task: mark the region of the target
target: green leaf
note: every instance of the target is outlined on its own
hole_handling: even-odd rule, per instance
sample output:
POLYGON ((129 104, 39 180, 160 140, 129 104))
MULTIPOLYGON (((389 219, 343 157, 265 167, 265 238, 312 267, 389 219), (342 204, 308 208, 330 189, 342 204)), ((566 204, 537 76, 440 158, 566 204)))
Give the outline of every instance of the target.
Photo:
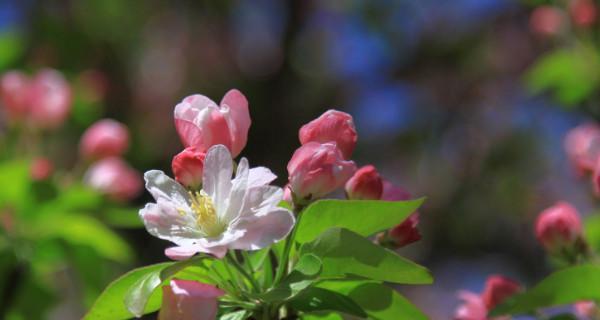
POLYGON ((315 282, 322 269, 322 264, 320 259, 316 256, 312 254, 306 254, 301 257, 291 273, 284 278, 276 287, 257 297, 260 299, 267 302, 277 302, 286 300, 294 296, 315 282))
POLYGON ((587 217, 584 222, 585 234, 586 239, 589 245, 596 251, 600 251, 600 212, 595 212, 595 213, 587 217))
POLYGON ((581 102, 592 94, 596 89, 600 79, 596 71, 600 65, 598 55, 594 49, 583 46, 577 46, 566 49, 560 49, 549 53, 539 59, 526 76, 526 81, 529 88, 533 93, 539 93, 546 90, 552 90, 555 97, 558 101, 566 105, 574 105, 581 102))
POLYGON ((334 291, 316 287, 311 287, 303 291, 294 298, 290 300, 289 305, 296 310, 305 312, 328 311, 336 311, 355 316, 365 318, 367 315, 364 310, 348 297, 334 291))
POLYGON ((584 300, 600 300, 600 266, 596 265, 581 265, 560 270, 552 274, 543 280, 537 285, 524 293, 514 296, 504 303, 492 310, 491 315, 518 314, 526 313, 541 308, 568 304, 584 300))
POLYGON ((231 312, 227 314, 225 314, 219 317, 219 320, 242 320, 246 319, 250 316, 250 312, 249 312, 246 310, 238 310, 240 311, 231 312))
POLYGON ((434 282, 430 272, 425 268, 398 255, 394 252, 374 244, 367 239, 351 231, 344 229, 334 228, 325 232, 313 242, 303 245, 300 251, 304 254, 311 253, 321 258, 323 265, 323 270, 320 278, 337 278, 352 275, 376 280, 407 284, 429 284, 434 282))
POLYGON ((144 227, 144 224, 138 213, 140 209, 136 208, 109 208, 105 210, 102 214, 103 221, 112 226, 120 228, 140 228, 144 227))
POLYGON ((88 187, 81 185, 75 185, 61 191, 60 196, 50 204, 63 211, 84 210, 93 210, 102 206, 103 200, 103 196, 96 191, 88 187))
POLYGON ((577 319, 574 315, 570 314, 559 314, 561 315, 557 315, 550 318, 549 320, 577 320, 577 319))
POLYGON ((151 296, 161 290, 157 290, 162 284, 187 267, 198 264, 204 257, 195 258, 179 262, 169 265, 162 269, 158 269, 148 273, 138 279, 130 288, 127 292, 124 299, 125 305, 130 312, 138 317, 144 314, 151 296))
POLYGON ((13 31, 6 31, 1 33, 0 34, 0 71, 10 66, 21 54, 23 52, 24 46, 21 35, 13 31))
POLYGON ((0 163, 0 184, 9 187, 5 187, 0 190, 0 206, 10 205, 20 207, 27 204, 29 197, 29 193, 31 185, 29 166, 28 162, 18 161, 0 163))
MULTIPOLYGON (((132 270, 111 283, 98 298, 88 313, 84 317, 85 320, 116 320, 129 319, 133 316, 127 309, 124 303, 125 296, 132 286, 148 275, 162 270, 174 264, 173 262, 166 262, 132 270)), ((152 312, 157 310, 160 305, 160 298, 157 299, 153 297, 154 303, 148 303, 144 312, 152 312)))
POLYGON ((423 198, 415 200, 390 202, 388 201, 366 200, 322 200, 314 202, 306 209, 302 213, 302 217, 297 228, 296 241, 300 243, 305 243, 313 240, 326 230, 335 227, 348 229, 363 236, 369 236, 377 232, 391 228, 402 222, 421 205, 424 199, 423 198))
MULTIPOLYGON (((349 297, 368 314, 369 319, 382 320, 392 319, 397 320, 426 320, 428 317, 396 291, 382 284, 369 281, 323 281, 316 286, 340 293, 349 297)), ((325 318, 314 318, 317 319, 336 319, 335 316, 328 316, 325 318)))
POLYGON ((50 238, 59 238, 64 240, 69 243, 76 245, 85 245, 91 247, 104 257, 122 263, 126 263, 132 261, 133 252, 127 243, 119 236, 95 219, 85 215, 75 214, 57 214, 54 216, 47 216, 43 219, 39 220, 32 235, 50 238))

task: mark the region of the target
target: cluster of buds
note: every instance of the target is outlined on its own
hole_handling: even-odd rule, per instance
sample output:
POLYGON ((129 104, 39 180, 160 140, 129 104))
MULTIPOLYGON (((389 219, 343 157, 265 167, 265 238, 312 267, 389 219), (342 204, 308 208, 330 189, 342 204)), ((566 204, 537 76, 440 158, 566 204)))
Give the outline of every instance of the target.
POLYGON ((542 5, 535 8, 531 14, 529 22, 531 30, 536 34, 545 37, 550 37, 558 35, 568 30, 570 25, 581 28, 588 28, 592 26, 596 23, 598 12, 597 6, 593 0, 569 0, 565 9, 555 5, 542 5))
POLYGON ((535 233, 538 240, 548 253, 569 263, 576 263, 587 256, 588 247, 582 233, 582 227, 580 217, 578 211, 570 204, 566 202, 559 202, 554 205, 542 211, 538 217, 535 226, 535 233))
POLYGON ((498 305, 502 303, 515 294, 522 290, 521 286, 516 282, 506 277, 499 275, 491 275, 486 281, 483 292, 479 294, 468 291, 463 291, 459 292, 459 298, 464 302, 455 310, 454 320, 487 320, 489 312, 498 305))

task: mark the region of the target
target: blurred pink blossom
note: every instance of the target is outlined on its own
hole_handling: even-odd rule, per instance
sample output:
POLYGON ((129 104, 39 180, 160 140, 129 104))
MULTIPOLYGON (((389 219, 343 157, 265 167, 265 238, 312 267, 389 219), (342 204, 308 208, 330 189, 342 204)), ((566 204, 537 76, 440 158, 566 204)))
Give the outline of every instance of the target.
POLYGON ((454 320, 486 320, 488 311, 484 303, 482 298, 477 294, 467 291, 460 291, 458 294, 459 298, 463 301, 463 304, 459 305, 455 311, 454 320))
POLYGON ((547 36, 552 36, 557 34, 564 28, 565 24, 565 14, 560 8, 548 5, 543 5, 535 8, 532 13, 529 21, 531 30, 535 33, 540 35, 547 36))
POLYGON ((30 169, 31 176, 33 180, 38 181, 44 180, 50 177, 54 170, 54 165, 49 159, 45 158, 38 158, 33 160, 30 169))
POLYGON ((499 304, 503 302, 508 298, 521 290, 521 286, 516 282, 506 277, 499 275, 492 275, 487 278, 484 290, 482 294, 482 298, 486 307, 490 310, 494 308, 499 304))
POLYGON ((224 291, 211 285, 195 281, 174 279, 170 281, 169 285, 163 286, 163 298, 161 307, 158 318, 160 320, 212 320, 216 319, 218 308, 218 298, 224 295, 224 291))
POLYGON ((140 192, 143 186, 140 174, 136 170, 132 168, 123 160, 117 157, 109 157, 98 161, 91 166, 85 175, 84 179, 87 184, 93 188, 101 192, 106 194, 113 199, 120 201, 128 200, 136 197, 140 192))
POLYGON ((344 112, 331 109, 327 111, 318 118, 302 126, 299 132, 299 138, 302 145, 312 142, 326 143, 329 142, 335 142, 337 146, 342 152, 345 159, 350 158, 357 142, 357 135, 352 116, 344 112))
POLYGON ((341 151, 337 147, 335 143, 326 143, 308 142, 296 150, 287 166, 290 187, 295 196, 300 199, 314 199, 319 198, 331 192, 344 185, 356 170, 356 166, 354 162, 345 160, 341 151))
POLYGON ((129 145, 129 133, 127 127, 121 123, 111 119, 104 119, 95 123, 86 130, 82 136, 80 143, 80 154, 87 159, 99 159, 114 156, 121 156, 127 149, 129 145))
POLYGON ((573 21, 577 25, 583 27, 587 27, 592 25, 596 22, 597 16, 597 7, 593 0, 572 0, 569 4, 569 11, 573 21))
POLYGON ((60 126, 66 119, 70 112, 72 95, 70 86, 60 72, 52 69, 42 69, 35 74, 28 89, 28 95, 29 113, 28 118, 30 123, 34 126, 40 128, 54 128, 60 126))
POLYGON ((19 71, 10 71, 3 74, 0 80, 0 96, 2 104, 10 119, 20 119, 26 115, 29 109, 28 100, 29 79, 26 75, 19 71))
POLYGON ((345 187, 346 193, 349 199, 364 200, 378 200, 381 198, 383 190, 383 181, 381 177, 374 166, 368 165, 357 170, 351 178, 346 183, 345 187))
POLYGON ((564 141, 564 145, 567 155, 574 166, 580 173, 588 172, 595 169, 600 153, 600 126, 594 123, 587 123, 578 126, 570 130, 567 134, 564 141))
POLYGON ((582 227, 578 211, 569 203, 562 201, 546 209, 541 212, 537 219, 535 229, 536 236, 540 243, 550 252, 555 252, 572 247, 581 238, 582 227))

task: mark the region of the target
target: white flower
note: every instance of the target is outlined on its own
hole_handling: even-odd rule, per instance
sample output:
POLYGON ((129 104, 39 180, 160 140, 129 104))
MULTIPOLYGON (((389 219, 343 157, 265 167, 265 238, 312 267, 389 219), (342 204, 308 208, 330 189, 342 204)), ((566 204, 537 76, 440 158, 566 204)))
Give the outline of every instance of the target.
POLYGON ((291 212, 278 206, 283 196, 282 188, 269 185, 276 177, 268 168, 260 167, 250 169, 246 157, 240 160, 235 177, 232 181, 233 163, 231 154, 224 145, 216 145, 209 149, 205 160, 203 178, 203 189, 199 191, 189 191, 161 171, 152 170, 145 173, 146 187, 156 200, 156 203, 150 203, 140 210, 140 215, 149 233, 159 238, 171 241, 178 246, 166 249, 165 254, 174 260, 185 259, 199 252, 209 253, 221 259, 229 249, 258 250, 283 239, 293 227, 295 220, 291 212))

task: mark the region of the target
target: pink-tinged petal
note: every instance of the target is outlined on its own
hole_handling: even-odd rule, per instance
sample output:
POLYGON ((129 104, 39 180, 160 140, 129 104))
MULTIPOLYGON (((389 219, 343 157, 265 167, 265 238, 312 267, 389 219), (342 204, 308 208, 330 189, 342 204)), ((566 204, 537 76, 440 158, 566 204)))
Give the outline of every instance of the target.
POLYGON ((379 200, 382 195, 383 189, 383 181, 381 177, 374 166, 368 165, 357 170, 351 178, 346 183, 345 187, 346 193, 349 199, 360 200, 379 200))
POLYGON ((232 187, 230 193, 228 206, 226 211, 220 218, 224 221, 232 221, 238 217, 244 204, 245 196, 248 190, 247 183, 248 183, 249 167, 248 162, 246 158, 242 158, 239 162, 236 175, 232 182, 232 187))
POLYGON ((389 232, 389 236, 391 240, 394 247, 399 248, 415 242, 421 239, 421 235, 418 229, 419 219, 419 213, 414 213, 405 220, 405 221, 391 229, 389 232))
POLYGON ((175 108, 174 112, 176 129, 185 147, 196 147, 198 151, 205 152, 213 145, 222 144, 229 148, 231 147, 231 137, 228 125, 227 120, 213 101, 204 96, 199 95, 195 95, 186 98, 179 104, 175 108))
POLYGON ((455 311, 454 320, 487 320, 487 315, 488 311, 483 301, 480 296, 474 293, 466 291, 462 291, 458 294, 463 303, 464 304, 459 305, 455 311))
POLYGON ((231 134, 231 142, 232 140, 231 150, 233 157, 237 156, 245 146, 247 142, 247 137, 251 121, 248 105, 248 102, 244 95, 238 90, 232 89, 226 93, 221 102, 221 108, 225 109, 229 108, 229 116, 227 119, 231 134))
POLYGON ((600 126, 595 123, 585 123, 570 130, 565 137, 564 146, 566 152, 569 159, 578 172, 588 172, 595 169, 600 153, 600 126))
POLYGON ((158 318, 160 320, 215 320, 218 310, 218 298, 224 295, 225 292, 211 285, 202 283, 195 281, 173 279, 168 286, 163 286, 163 300, 158 318))
POLYGON ((595 315, 600 315, 600 311, 597 306, 595 302, 591 301, 581 301, 574 304, 574 309, 576 314, 580 317, 587 319, 594 319, 595 315))
POLYGON ((491 310, 499 304, 503 302, 508 298, 521 291, 521 286, 516 282, 506 277, 499 275, 491 275, 486 281, 485 289, 481 296, 488 310, 491 310))
POLYGON ((140 210, 139 214, 148 232, 152 235, 159 238, 170 241, 178 245, 187 247, 195 244, 202 235, 198 230, 194 228, 196 221, 192 215, 181 214, 177 207, 166 200, 161 198, 157 203, 150 203, 140 210))
POLYGON ((273 181, 278 177, 265 167, 256 167, 249 170, 248 183, 248 188, 258 187, 262 186, 267 185, 273 181))
POLYGON ((175 156, 172 161, 172 170, 176 180, 181 184, 189 188, 198 189, 202 184, 202 180, 204 168, 204 163, 206 154, 197 150, 195 147, 189 147, 184 150, 175 156))
POLYGON ((193 256, 197 253, 200 252, 197 247, 193 246, 188 246, 186 247, 174 247, 166 248, 165 251, 165 255, 170 259, 179 261, 188 259, 193 256))
POLYGON ((229 151, 224 145, 217 145, 210 148, 207 153, 205 160, 205 167, 203 175, 203 189, 211 198, 217 212, 225 212, 227 202, 232 186, 231 180, 233 171, 233 161, 229 151))
POLYGON ((256 250, 261 249, 279 241, 287 236, 293 227, 295 222, 294 216, 289 210, 281 208, 276 208, 259 215, 240 220, 234 228, 245 231, 243 236, 235 242, 231 243, 230 248, 234 249, 249 250, 256 250))
POLYGON ((158 200, 162 198, 174 203, 189 206, 189 201, 187 197, 187 190, 179 183, 168 176, 163 172, 159 170, 149 170, 144 175, 146 189, 151 193, 154 199, 158 200))
POLYGON ((256 214, 258 212, 264 209, 275 208, 283 200, 283 196, 282 189, 275 186, 271 186, 267 185, 262 187, 256 187, 249 190, 248 191, 244 199, 244 205, 241 210, 241 218, 256 214))

